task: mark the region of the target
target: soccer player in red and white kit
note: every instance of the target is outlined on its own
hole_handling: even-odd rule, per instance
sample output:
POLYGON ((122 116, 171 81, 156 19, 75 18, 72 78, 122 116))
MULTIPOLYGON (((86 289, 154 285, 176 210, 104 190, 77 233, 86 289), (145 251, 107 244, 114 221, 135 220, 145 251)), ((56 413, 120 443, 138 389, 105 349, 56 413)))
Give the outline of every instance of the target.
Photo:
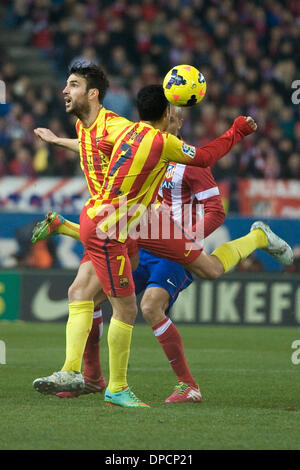
MULTIPOLYGON (((141 304, 141 309, 144 317, 152 328, 157 339, 161 345, 177 378, 178 382, 172 395, 165 400, 169 403, 196 401, 201 401, 200 391, 191 373, 185 358, 181 337, 175 325, 167 316, 169 310, 182 290, 186 288, 192 282, 190 273, 176 263, 156 256, 146 250, 139 249, 140 263, 133 275, 137 293, 145 289, 141 304)), ((191 168, 182 164, 171 163, 167 169, 165 178, 158 193, 163 205, 169 207, 175 220, 182 224, 186 215, 189 215, 184 225, 193 226, 193 232, 199 231, 205 238, 223 223, 225 216, 218 188, 209 168, 191 168), (200 227, 196 225, 197 213, 200 227)), ((168 131, 176 135, 183 124, 181 108, 172 108, 170 116, 170 123, 168 131)))

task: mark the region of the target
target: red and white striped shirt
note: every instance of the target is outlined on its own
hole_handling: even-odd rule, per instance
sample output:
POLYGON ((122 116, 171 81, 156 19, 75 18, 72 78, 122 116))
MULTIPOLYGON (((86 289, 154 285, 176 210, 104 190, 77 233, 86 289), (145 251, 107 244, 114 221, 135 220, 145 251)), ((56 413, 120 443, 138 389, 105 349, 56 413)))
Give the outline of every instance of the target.
POLYGON ((179 223, 188 227, 194 226, 197 220, 204 218, 204 236, 206 237, 224 223, 225 215, 219 190, 210 168, 193 167, 178 163, 172 162, 168 166, 164 180, 159 191, 159 197, 162 202, 171 208, 174 219, 179 223))

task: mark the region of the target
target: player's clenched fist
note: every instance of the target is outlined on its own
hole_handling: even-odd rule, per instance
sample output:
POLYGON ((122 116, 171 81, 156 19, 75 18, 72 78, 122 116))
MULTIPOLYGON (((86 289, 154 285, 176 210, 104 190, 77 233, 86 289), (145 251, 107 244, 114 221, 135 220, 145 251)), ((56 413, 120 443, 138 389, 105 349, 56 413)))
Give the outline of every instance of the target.
POLYGON ((257 127, 257 125, 252 117, 248 116, 246 117, 246 121, 249 125, 253 131, 256 131, 257 127))
POLYGON ((256 131, 257 127, 257 126, 254 120, 249 116, 238 116, 234 121, 233 128, 243 137, 244 137, 251 134, 256 131))

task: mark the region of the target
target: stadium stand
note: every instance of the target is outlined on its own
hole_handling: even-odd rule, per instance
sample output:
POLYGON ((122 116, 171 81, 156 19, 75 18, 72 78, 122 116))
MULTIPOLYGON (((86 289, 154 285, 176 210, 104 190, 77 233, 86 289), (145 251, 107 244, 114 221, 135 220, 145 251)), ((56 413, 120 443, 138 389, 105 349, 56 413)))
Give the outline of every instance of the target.
POLYGON ((137 91, 142 85, 160 82, 170 67, 178 63, 192 63, 202 71, 208 83, 208 94, 201 105, 191 109, 187 115, 183 130, 184 137, 198 145, 204 144, 224 131, 234 117, 240 114, 250 114, 259 122, 259 132, 238 146, 213 169, 217 180, 226 179, 230 184, 230 212, 239 212, 237 178, 271 179, 286 178, 300 179, 300 122, 299 107, 293 105, 291 83, 299 77, 299 37, 300 5, 296 0, 259 2, 184 0, 102 1, 20 0, 16 2, 2 1, 0 47, 6 52, 0 57, 1 67, 0 78, 5 82, 7 91, 7 104, 2 107, 0 119, 0 175, 73 176, 81 172, 66 150, 49 148, 36 142, 32 130, 37 126, 49 127, 61 135, 74 136, 73 120, 66 117, 63 102, 60 97, 68 67, 74 59, 92 60, 101 64, 110 76, 112 86, 104 105, 131 118, 135 119, 134 100, 137 91))

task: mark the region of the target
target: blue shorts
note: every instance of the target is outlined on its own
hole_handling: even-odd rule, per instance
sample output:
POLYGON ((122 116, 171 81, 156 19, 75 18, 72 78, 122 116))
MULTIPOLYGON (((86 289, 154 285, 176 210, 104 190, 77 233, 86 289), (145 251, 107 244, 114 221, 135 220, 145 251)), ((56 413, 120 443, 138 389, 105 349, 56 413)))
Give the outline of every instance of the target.
POLYGON ((181 265, 160 257, 155 256, 146 250, 140 248, 139 253, 139 266, 133 273, 133 277, 135 285, 135 292, 137 295, 146 289, 152 287, 159 287, 164 289, 170 294, 170 302, 166 314, 169 311, 181 291, 188 287, 193 281, 192 274, 185 270, 181 265))

